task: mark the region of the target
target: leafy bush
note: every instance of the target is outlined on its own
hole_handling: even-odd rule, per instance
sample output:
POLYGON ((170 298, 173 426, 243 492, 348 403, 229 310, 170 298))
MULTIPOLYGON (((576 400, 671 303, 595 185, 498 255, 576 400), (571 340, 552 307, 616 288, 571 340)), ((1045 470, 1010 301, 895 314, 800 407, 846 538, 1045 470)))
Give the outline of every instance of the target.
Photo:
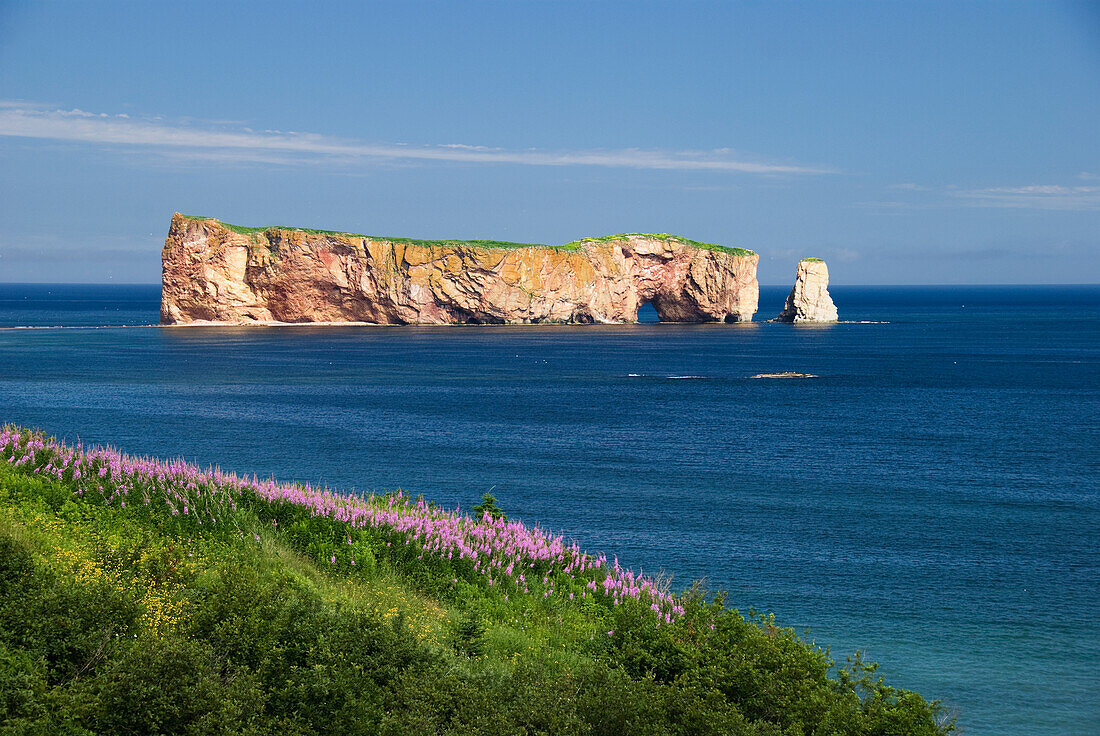
POLYGON ((458 654, 468 657, 479 657, 485 653, 487 644, 486 637, 486 626, 478 615, 472 611, 467 613, 455 624, 452 639, 452 646, 458 654))
POLYGON ((479 519, 483 518, 487 513, 492 520, 506 520, 507 517, 497 504, 497 499, 493 496, 491 492, 485 492, 482 497, 481 502, 473 507, 474 518, 479 519))
POLYGON ((111 661, 98 676, 83 686, 86 706, 82 722, 96 733, 184 734, 232 734, 244 732, 259 716, 264 697, 255 679, 246 673, 226 668, 209 646, 201 642, 174 637, 165 640, 144 641, 130 646, 111 661))

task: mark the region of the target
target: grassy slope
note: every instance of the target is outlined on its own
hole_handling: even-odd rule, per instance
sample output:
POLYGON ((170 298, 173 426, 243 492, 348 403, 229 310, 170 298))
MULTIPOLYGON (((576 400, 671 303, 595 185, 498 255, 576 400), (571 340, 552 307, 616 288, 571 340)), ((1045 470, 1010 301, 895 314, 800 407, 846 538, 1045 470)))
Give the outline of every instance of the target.
POLYGON ((577 250, 587 243, 605 242, 624 239, 629 236, 642 236, 681 243, 701 249, 725 252, 740 256, 753 255, 753 251, 745 249, 700 242, 669 234, 630 233, 597 237, 584 238, 562 245, 552 246, 548 245, 489 240, 428 240, 383 236, 372 236, 355 233, 282 226, 248 227, 235 225, 212 218, 184 215, 187 219, 198 220, 211 220, 234 232, 244 235, 255 235, 271 230, 287 230, 315 234, 365 238, 375 240, 432 247, 472 247, 513 249, 531 247, 552 248, 569 251, 577 250))
MULTIPOLYGON (((83 455, 22 433, 0 438, 0 733, 535 733, 934 734, 944 732, 938 709, 914 694, 888 688, 859 666, 830 675, 828 658, 767 618, 745 618, 693 593, 675 599, 680 614, 662 626, 649 600, 591 594, 585 583, 624 578, 606 565, 570 569, 551 555, 503 558, 530 561, 528 593, 505 580, 479 551, 475 559, 449 559, 418 526, 355 524, 339 496, 195 472, 180 465, 144 464, 109 453, 83 455)), ((397 522, 457 518, 388 496, 370 500, 376 510, 396 509, 397 522)), ((504 525, 460 519, 471 540, 504 525)))

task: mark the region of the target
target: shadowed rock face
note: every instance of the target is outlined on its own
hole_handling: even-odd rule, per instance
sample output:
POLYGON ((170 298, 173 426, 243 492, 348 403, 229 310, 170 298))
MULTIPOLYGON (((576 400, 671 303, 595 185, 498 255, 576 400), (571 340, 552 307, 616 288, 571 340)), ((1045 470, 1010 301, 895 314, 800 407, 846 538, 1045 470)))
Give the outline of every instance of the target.
POLYGON ((635 235, 586 241, 571 249, 542 246, 492 247, 468 243, 419 243, 343 234, 326 234, 279 228, 241 234, 215 220, 191 218, 174 215, 163 253, 161 323, 365 322, 383 324, 520 323, 635 323, 639 305, 650 301, 663 321, 749 321, 758 304, 757 255, 752 252, 702 248, 674 237, 635 235))
POLYGON ((795 284, 787 299, 783 310, 775 319, 780 322, 835 322, 838 318, 838 312, 828 292, 828 270, 825 262, 818 259, 803 259, 798 265, 795 284))

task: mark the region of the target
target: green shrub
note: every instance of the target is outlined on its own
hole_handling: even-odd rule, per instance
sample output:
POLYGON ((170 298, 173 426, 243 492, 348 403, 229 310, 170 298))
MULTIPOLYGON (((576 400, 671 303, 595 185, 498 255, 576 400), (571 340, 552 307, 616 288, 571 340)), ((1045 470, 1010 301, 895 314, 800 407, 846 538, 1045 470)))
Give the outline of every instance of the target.
POLYGON ((477 613, 473 611, 468 611, 454 624, 451 640, 452 647, 459 655, 470 657, 478 657, 484 655, 487 647, 486 630, 485 624, 477 613))
POLYGON ((134 628, 139 612, 138 605, 128 592, 114 587, 112 578, 92 576, 79 583, 61 578, 36 564, 28 548, 8 535, 0 534, 0 642, 43 658, 47 666, 47 680, 50 685, 69 682, 91 676, 102 663, 107 660, 120 639, 124 642, 134 628))
POLYGON ((29 731, 33 724, 40 723, 47 718, 49 711, 46 703, 47 683, 47 670, 45 661, 24 649, 11 649, 0 642, 0 732, 16 733, 29 731))
POLYGON ((490 492, 486 492, 482 497, 481 502, 472 509, 475 518, 479 519, 484 517, 487 513, 493 520, 506 520, 507 517, 497 504, 497 500, 490 492))
POLYGON ((129 647, 124 654, 113 659, 100 675, 85 686, 90 704, 84 716, 85 723, 99 733, 175 734, 235 734, 244 731, 261 717, 263 694, 255 678, 244 671, 224 667, 210 647, 199 642, 176 637, 164 640, 146 639, 129 647))

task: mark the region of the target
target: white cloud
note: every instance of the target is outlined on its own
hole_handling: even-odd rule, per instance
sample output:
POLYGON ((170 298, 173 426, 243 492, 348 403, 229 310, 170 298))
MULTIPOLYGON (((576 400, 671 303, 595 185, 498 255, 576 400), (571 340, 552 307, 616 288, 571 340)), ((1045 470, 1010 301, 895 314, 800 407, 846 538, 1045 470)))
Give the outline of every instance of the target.
POLYGON ((371 143, 310 133, 269 130, 259 132, 243 127, 216 127, 210 124, 170 123, 154 117, 138 119, 124 115, 53 109, 31 103, 0 101, 0 136, 54 140, 105 146, 125 146, 171 152, 177 156, 193 153, 196 158, 281 164, 314 165, 329 163, 360 163, 373 160, 506 164, 541 166, 586 166, 664 170, 728 172, 777 175, 834 173, 830 169, 745 160, 724 149, 709 151, 671 151, 632 149, 609 149, 558 151, 535 149, 510 150, 457 143, 418 146, 401 143, 371 143))
POLYGON ((1085 210, 1100 210, 1100 186, 1069 186, 1049 184, 1034 184, 1022 186, 961 190, 950 191, 949 195, 970 206, 1074 211, 1085 210))
MULTIPOLYGON (((852 202, 851 206, 866 209, 875 209, 885 212, 899 212, 950 207, 971 207, 1079 211, 1091 211, 1100 210, 1100 185, 1086 185, 1035 184, 978 188, 966 188, 953 184, 936 187, 909 183, 888 185, 894 192, 889 200, 852 202), (912 192, 911 199, 899 192, 912 192)), ((1084 172, 1077 175, 1076 179, 1091 180, 1092 175, 1084 172)))

